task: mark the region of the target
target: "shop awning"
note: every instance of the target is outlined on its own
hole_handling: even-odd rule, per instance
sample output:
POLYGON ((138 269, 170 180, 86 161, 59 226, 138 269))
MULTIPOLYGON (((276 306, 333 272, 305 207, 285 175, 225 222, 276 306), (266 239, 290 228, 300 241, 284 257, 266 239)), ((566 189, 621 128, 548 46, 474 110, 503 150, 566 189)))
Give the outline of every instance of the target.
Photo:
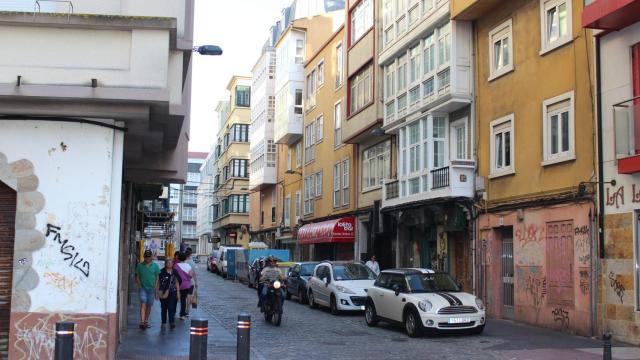
POLYGON ((298 244, 303 245, 322 243, 347 243, 354 242, 355 234, 355 217, 345 217, 337 219, 303 225, 298 232, 298 244))

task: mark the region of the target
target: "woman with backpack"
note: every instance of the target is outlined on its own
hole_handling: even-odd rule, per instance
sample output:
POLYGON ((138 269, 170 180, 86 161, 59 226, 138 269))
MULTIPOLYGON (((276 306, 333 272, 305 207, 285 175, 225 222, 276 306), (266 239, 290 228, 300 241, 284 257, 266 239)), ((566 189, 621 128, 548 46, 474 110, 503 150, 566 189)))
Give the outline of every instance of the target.
POLYGON ((158 278, 159 285, 158 290, 158 297, 161 303, 161 319, 162 323, 161 328, 164 329, 168 318, 171 330, 175 328, 175 316, 178 298, 178 293, 181 280, 177 272, 173 268, 173 260, 168 257, 165 261, 165 266, 160 272, 158 278))
POLYGON ((194 271, 190 265, 186 262, 187 256, 185 253, 181 252, 178 256, 179 262, 174 265, 174 269, 177 273, 181 279, 179 288, 180 290, 180 320, 184 320, 186 315, 188 317, 187 308, 187 304, 188 298, 192 291, 192 283, 191 281, 194 275, 194 271))

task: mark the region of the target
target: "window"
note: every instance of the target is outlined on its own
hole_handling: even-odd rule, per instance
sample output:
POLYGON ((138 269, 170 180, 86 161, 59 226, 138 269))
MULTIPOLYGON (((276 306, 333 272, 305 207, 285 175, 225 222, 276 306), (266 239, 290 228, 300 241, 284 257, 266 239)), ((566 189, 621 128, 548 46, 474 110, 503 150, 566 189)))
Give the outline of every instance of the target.
POLYGON ((229 164, 229 166, 231 169, 231 175, 232 177, 236 177, 243 178, 248 177, 248 160, 244 159, 232 159, 229 164))
POLYGON ((397 88, 400 93, 401 91, 406 90, 407 82, 407 56, 405 55, 401 57, 400 56, 398 64, 397 81, 397 88))
POLYGON ((514 116, 512 114, 505 117, 495 120, 490 123, 491 133, 490 137, 491 163, 491 176, 495 177, 512 173, 514 172, 514 163, 513 158, 514 154, 513 135, 513 130, 514 116))
MULTIPOLYGON (((287 150, 287 170, 291 170, 292 168, 292 161, 291 148, 288 147, 287 150)), ((298 156, 297 153, 296 156, 298 156)))
POLYGON ((324 60, 320 60, 320 61, 317 66, 317 83, 318 87, 321 87, 324 83, 324 71, 325 73, 324 64, 324 60))
POLYGON ((316 192, 315 185, 315 175, 311 175, 304 178, 304 215, 310 214, 313 212, 314 206, 315 190, 316 192))
POLYGON ((371 72, 372 66, 368 65, 350 79, 350 113, 352 114, 367 106, 372 100, 371 72))
POLYGON ((316 71, 315 69, 306 76, 306 103, 305 105, 306 109, 310 109, 315 106, 316 96, 315 91, 316 93, 316 87, 315 83, 316 79, 316 71))
POLYGON ((450 59, 451 49, 451 27, 449 22, 443 26, 438 29, 438 60, 439 58, 438 66, 442 66, 448 64, 450 59))
POLYGON ((248 203, 249 201, 248 195, 231 195, 230 197, 229 195, 230 211, 232 213, 248 213, 249 205, 248 203))
POLYGON ((302 153, 302 143, 300 142, 299 141, 296 145, 296 167, 299 168, 301 167, 302 153))
POLYGON ((351 13, 351 44, 353 44, 359 40, 373 25, 373 0, 362 0, 355 8, 351 13))
POLYGON ((409 75, 409 83, 412 84, 419 80, 420 76, 420 49, 419 45, 414 47, 410 51, 409 75))
POLYGON ((300 191, 297 191, 295 195, 295 212, 294 210, 295 222, 297 223, 300 217, 301 199, 301 195, 300 191))
POLYGON ((430 97, 434 95, 434 78, 432 77, 423 82, 423 95, 425 98, 430 97))
POLYGON ((422 8, 423 13, 425 13, 431 10, 432 10, 433 6, 434 0, 421 0, 422 8))
POLYGON ((393 27, 395 15, 393 9, 393 0, 384 0, 383 7, 383 17, 384 39, 384 44, 387 44, 393 40, 394 36, 394 27, 393 27))
POLYGON ((434 169, 444 167, 445 161, 445 153, 446 131, 445 122, 446 124, 446 119, 441 116, 434 116, 433 119, 433 165, 434 169))
POLYGON ((322 196, 322 171, 321 171, 315 174, 316 179, 315 180, 315 187, 316 185, 315 192, 315 196, 318 197, 322 196))
POLYGON ((451 123, 450 129, 452 140, 450 144, 451 146, 450 150, 453 159, 468 159, 467 144, 467 119, 465 118, 451 123))
POLYGON ((541 53, 545 53, 554 49, 572 40, 572 0, 540 0, 542 34, 541 37, 542 41, 541 48, 541 53))
POLYGON ((283 215, 284 225, 288 227, 289 225, 290 227, 291 211, 291 195, 287 194, 285 198, 283 209, 283 215))
POLYGON ((420 164, 420 145, 420 123, 421 122, 417 121, 412 124, 408 126, 408 135, 409 173, 416 173, 421 169, 420 164))
POLYGON ((296 50, 295 63, 298 64, 303 64, 304 62, 304 40, 302 39, 297 39, 296 42, 296 50))
POLYGON ((306 126, 305 127, 304 141, 305 149, 304 154, 305 164, 315 159, 315 142, 316 142, 315 138, 316 134, 315 129, 315 122, 313 122, 306 126))
POLYGON ((385 78, 384 83, 385 81, 385 99, 388 101, 394 98, 395 96, 395 68, 393 63, 385 68, 385 78))
POLYGON ((302 97, 303 99, 302 93, 302 89, 296 89, 295 92, 295 96, 294 113, 300 115, 303 113, 303 102, 302 97))
MULTIPOLYGON (((228 132, 230 142, 249 142, 249 124, 235 124, 230 127, 229 134, 228 132)), ((227 139, 224 140, 227 141, 227 139)), ((228 146, 228 144, 225 145, 228 146)))
POLYGON ((276 190, 272 190, 271 207, 271 222, 274 223, 276 222, 276 204, 277 194, 276 190))
POLYGON ((245 107, 249 107, 250 105, 250 94, 251 90, 250 86, 237 85, 236 88, 235 104, 236 106, 245 107))
POLYGON ((378 187, 381 185, 383 180, 389 177, 390 173, 390 141, 385 141, 364 150, 362 154, 362 173, 363 189, 366 190, 378 187))
POLYGON ((512 26, 512 20, 509 19, 492 30, 489 35, 490 42, 489 46, 490 68, 490 75, 489 80, 492 80, 513 70, 513 61, 512 26))
POLYGON ((341 42, 336 45, 336 56, 335 61, 336 59, 335 74, 335 88, 337 88, 342 85, 343 79, 343 49, 342 42, 341 42))
POLYGON ((441 94, 446 92, 449 90, 450 80, 450 70, 448 67, 447 69, 439 73, 438 73, 437 77, 438 83, 438 93, 441 94))
POLYGON ((418 5, 416 5, 409 9, 408 16, 408 20, 409 26, 410 26, 418 20, 420 16, 420 6, 418 5))
POLYGON ((341 194, 341 167, 340 162, 334 164, 333 173, 333 208, 337 208, 341 206, 341 198, 340 200, 341 194))
POLYGON ((336 147, 342 144, 341 128, 342 126, 342 102, 337 102, 334 106, 334 147, 336 147))
POLYGON ((323 116, 322 114, 318 116, 316 120, 316 142, 320 142, 323 138, 323 133, 324 121, 323 116))
POLYGON ((543 165, 555 163, 563 161, 575 159, 574 144, 574 102, 574 91, 543 101, 543 136, 544 156, 543 165))
POLYGON ((349 176, 349 159, 345 159, 342 163, 342 194, 343 192, 342 199, 342 205, 346 206, 347 205, 348 205, 350 200, 349 191, 349 183, 350 185, 349 176))
POLYGON ((420 99, 420 85, 418 85, 410 90, 409 93, 409 103, 412 105, 416 104, 420 99))
POLYGON ((425 75, 432 73, 435 69, 435 53, 434 34, 432 33, 426 37, 424 41, 423 56, 423 71, 425 75))

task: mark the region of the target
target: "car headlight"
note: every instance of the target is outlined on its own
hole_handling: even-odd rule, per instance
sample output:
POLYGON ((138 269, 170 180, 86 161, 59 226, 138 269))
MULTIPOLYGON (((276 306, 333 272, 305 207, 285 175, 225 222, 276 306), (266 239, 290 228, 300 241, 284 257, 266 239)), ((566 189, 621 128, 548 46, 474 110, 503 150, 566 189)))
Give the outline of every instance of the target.
POLYGON ((478 298, 476 298, 475 301, 478 308, 478 309, 483 310, 485 310, 485 306, 482 300, 478 298))
POLYGON ((421 300, 418 304, 418 306, 422 311, 427 312, 431 310, 432 308, 432 304, 430 301, 426 300, 421 300))
POLYGON ((336 285, 336 290, 338 290, 340 292, 348 294, 354 294, 356 293, 347 288, 340 285, 336 285))

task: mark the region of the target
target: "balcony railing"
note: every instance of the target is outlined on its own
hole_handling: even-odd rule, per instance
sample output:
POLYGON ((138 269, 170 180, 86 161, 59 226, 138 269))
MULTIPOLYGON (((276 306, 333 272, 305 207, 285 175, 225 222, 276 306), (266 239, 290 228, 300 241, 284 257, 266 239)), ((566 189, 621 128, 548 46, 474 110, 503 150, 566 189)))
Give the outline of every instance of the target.
POLYGON ((450 183, 449 170, 449 166, 437 169, 431 171, 432 179, 432 190, 441 188, 448 187, 450 183))
POLYGON ((399 194, 399 181, 397 180, 388 180, 388 182, 385 182, 384 187, 385 185, 385 200, 389 200, 393 199, 398 198, 399 194))

